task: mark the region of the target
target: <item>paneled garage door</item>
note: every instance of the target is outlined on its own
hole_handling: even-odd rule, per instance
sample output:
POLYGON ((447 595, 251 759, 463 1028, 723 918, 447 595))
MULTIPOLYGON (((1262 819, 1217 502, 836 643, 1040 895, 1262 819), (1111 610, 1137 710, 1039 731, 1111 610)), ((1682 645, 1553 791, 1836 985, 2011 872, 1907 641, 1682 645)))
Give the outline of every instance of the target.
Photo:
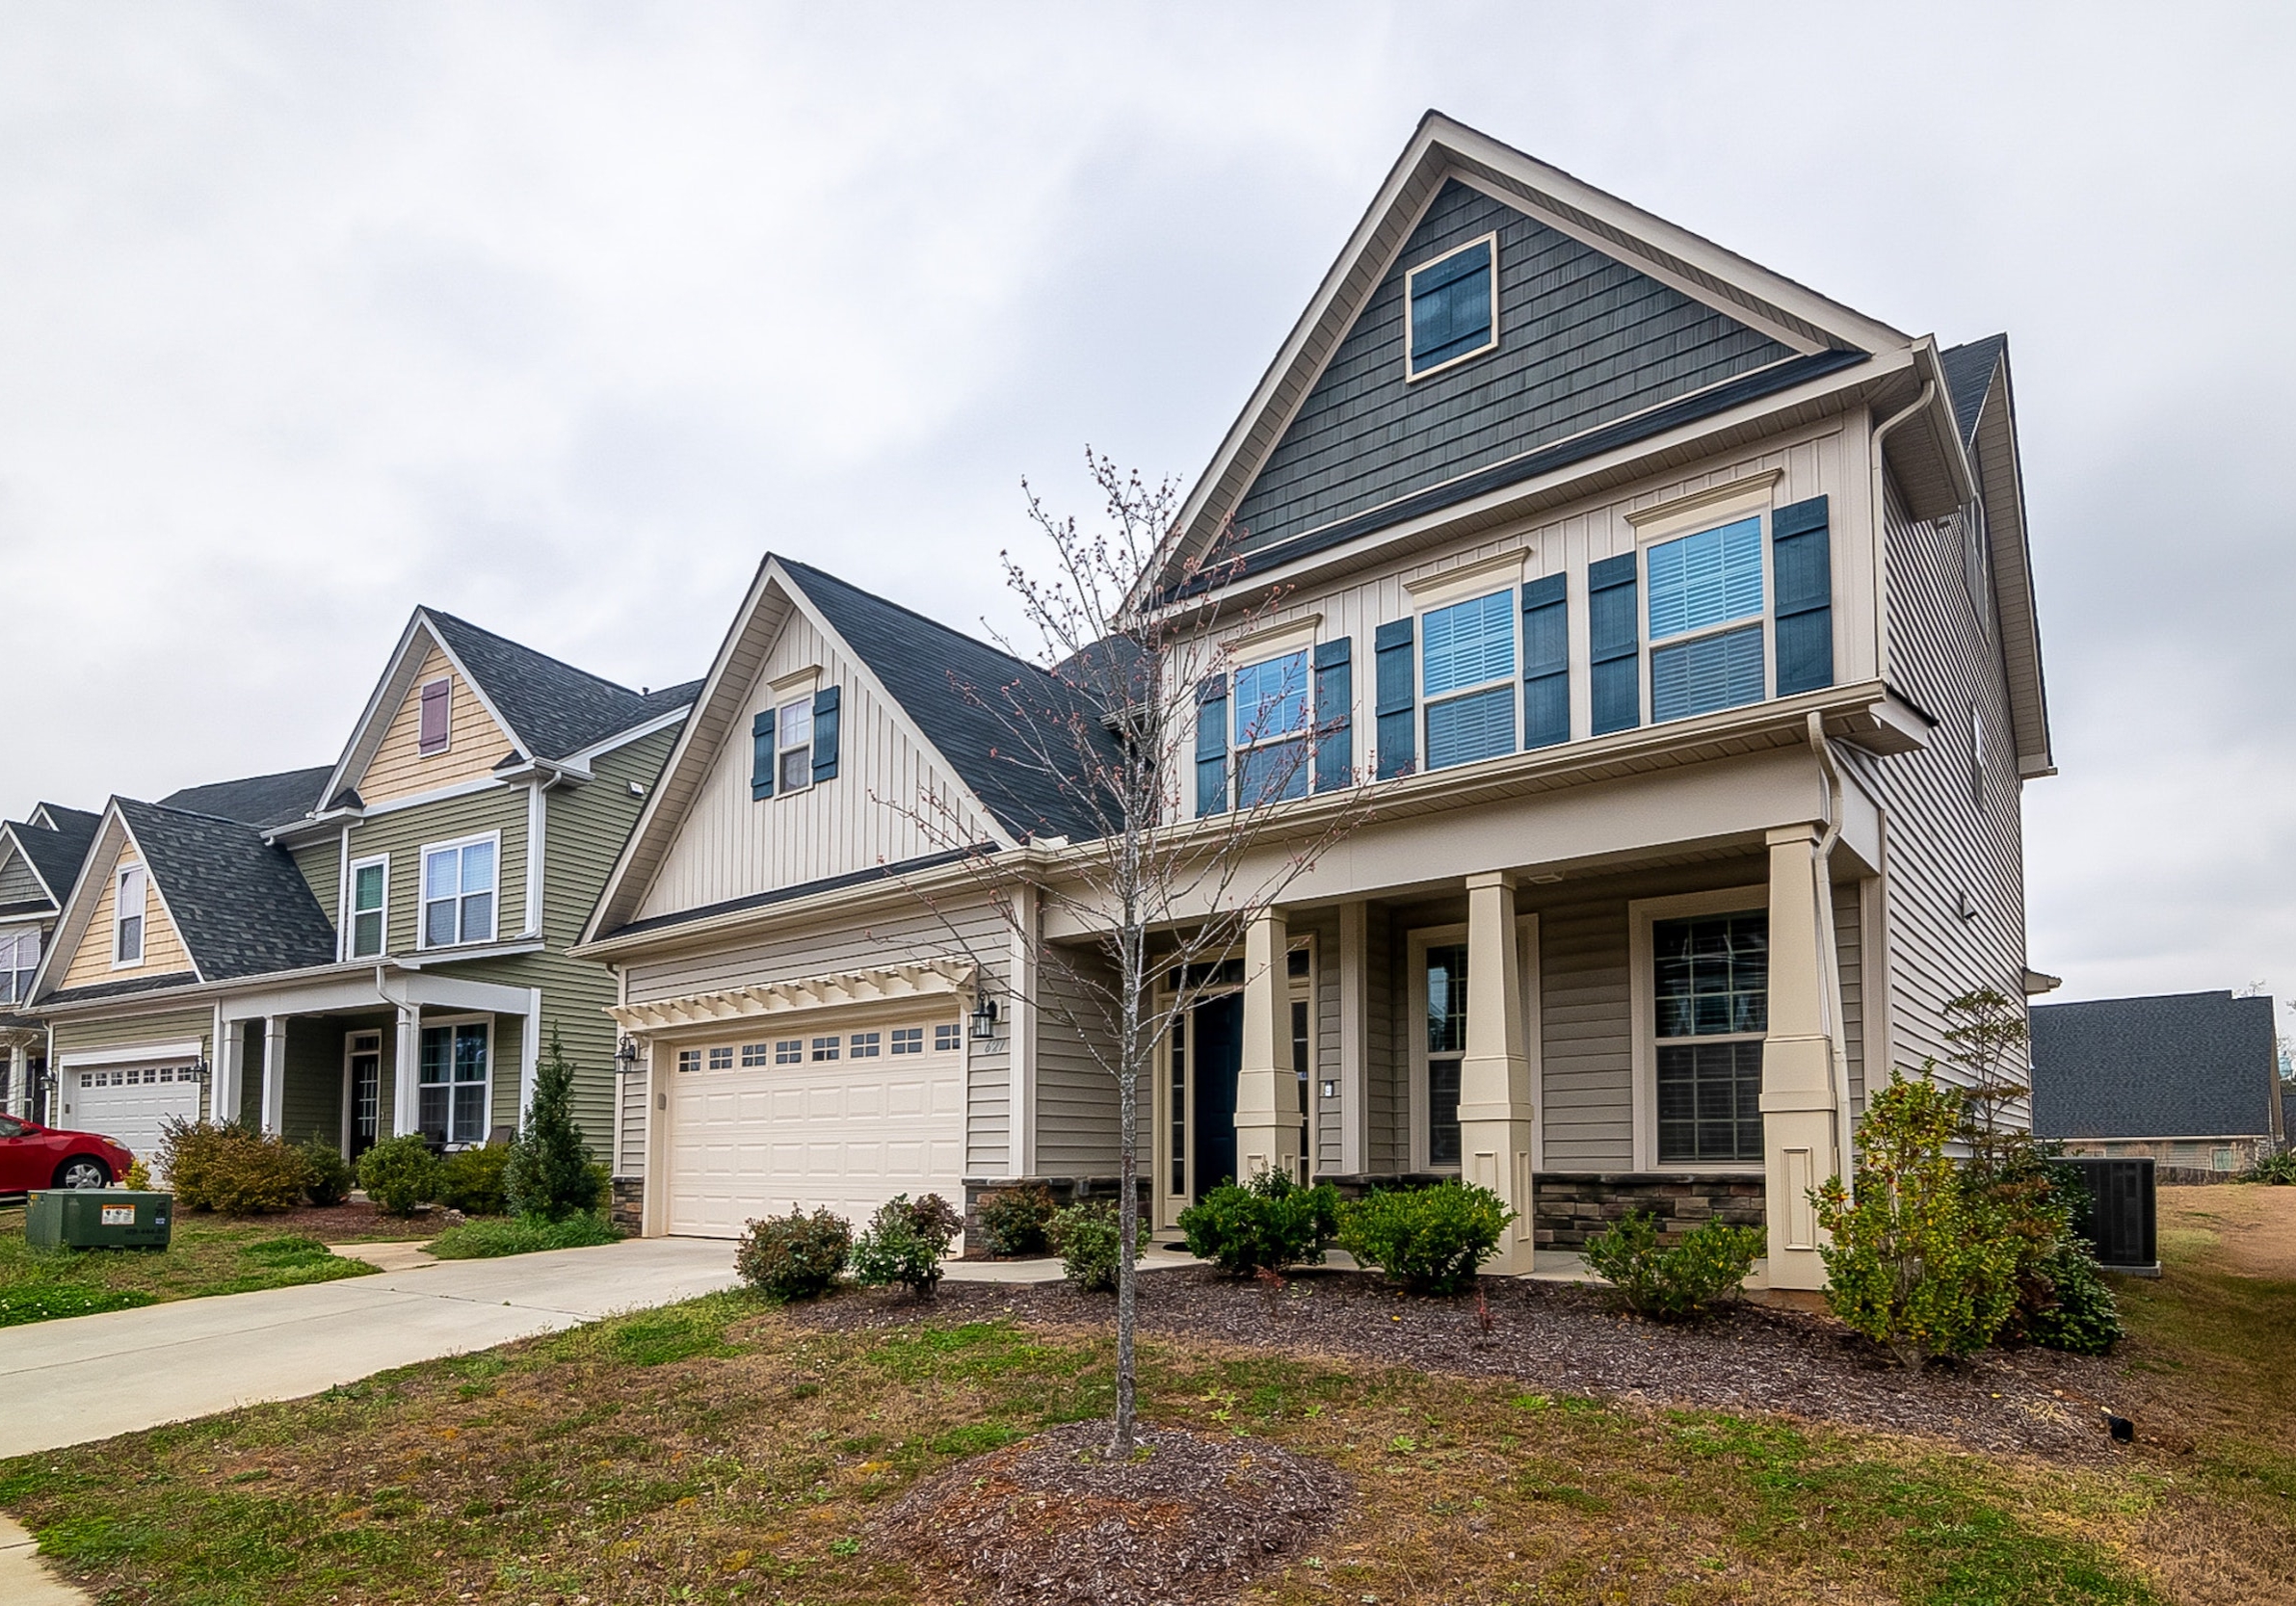
POLYGON ((171 1117, 196 1121, 199 1112, 199 1085, 188 1064, 69 1068, 64 1072, 60 1126, 113 1137, 152 1168, 155 1181, 160 1180, 158 1157, 162 1121, 171 1117))
POLYGON ((895 1017, 799 1035, 786 1025, 770 1035, 674 1050, 679 1066, 670 1077, 667 1186, 671 1233, 735 1237, 751 1219, 825 1206, 861 1225, 878 1205, 897 1194, 937 1193, 961 1209, 964 1091, 962 1024, 954 1017, 895 1017))

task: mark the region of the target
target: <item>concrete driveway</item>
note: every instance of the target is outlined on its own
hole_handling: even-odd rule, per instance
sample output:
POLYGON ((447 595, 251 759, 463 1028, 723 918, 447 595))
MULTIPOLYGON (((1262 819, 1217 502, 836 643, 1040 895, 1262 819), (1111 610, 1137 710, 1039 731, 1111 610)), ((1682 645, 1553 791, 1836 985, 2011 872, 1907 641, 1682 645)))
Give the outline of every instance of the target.
POLYGON ((384 1370, 573 1326, 618 1312, 665 1304, 735 1285, 731 1241, 649 1239, 488 1260, 446 1262, 324 1284, 180 1302, 0 1330, 0 1378, 8 1381, 8 1405, 0 1413, 0 1458, 90 1441, 259 1402, 302 1397, 384 1370))

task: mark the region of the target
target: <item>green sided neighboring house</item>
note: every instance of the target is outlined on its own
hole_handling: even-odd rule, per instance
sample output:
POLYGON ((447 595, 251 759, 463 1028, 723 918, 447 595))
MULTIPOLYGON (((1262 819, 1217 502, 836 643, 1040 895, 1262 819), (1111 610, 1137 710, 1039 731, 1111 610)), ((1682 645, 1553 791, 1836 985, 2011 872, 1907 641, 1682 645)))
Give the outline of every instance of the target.
POLYGON ((693 686, 636 693, 434 610, 416 609, 335 765, 186 789, 152 804, 115 797, 103 812, 31 988, 61 1124, 105 1132, 148 1154, 168 1117, 229 1116, 298 1141, 318 1136, 354 1157, 382 1138, 417 1131, 445 1148, 478 1145, 515 1130, 553 1034, 576 1067, 575 1114, 602 1158, 614 1141, 614 979, 604 967, 567 955, 691 703, 693 686))

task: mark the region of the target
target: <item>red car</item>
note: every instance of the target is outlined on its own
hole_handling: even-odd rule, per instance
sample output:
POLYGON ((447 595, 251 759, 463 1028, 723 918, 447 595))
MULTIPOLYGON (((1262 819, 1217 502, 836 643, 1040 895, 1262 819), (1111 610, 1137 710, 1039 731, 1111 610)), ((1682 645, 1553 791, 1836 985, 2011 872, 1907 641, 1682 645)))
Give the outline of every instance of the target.
POLYGON ((19 1118, 0 1114, 0 1196, 42 1189, 104 1187, 124 1175, 134 1161, 131 1151, 108 1136, 48 1128, 19 1118))

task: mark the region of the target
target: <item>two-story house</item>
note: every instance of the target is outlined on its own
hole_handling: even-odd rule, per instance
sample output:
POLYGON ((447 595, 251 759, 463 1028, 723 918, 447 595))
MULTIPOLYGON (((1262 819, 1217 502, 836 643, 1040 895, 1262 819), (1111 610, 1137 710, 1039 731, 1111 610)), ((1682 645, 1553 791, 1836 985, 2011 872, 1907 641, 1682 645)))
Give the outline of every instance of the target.
MULTIPOLYGON (((2025 988, 2020 787, 2052 772, 2005 340, 1950 347, 1902 332, 1435 114, 1413 137, 1193 491, 1139 603, 1204 625, 1231 669, 1202 690, 1192 813, 1211 821, 1280 774, 1290 830, 1310 841, 1333 811, 1374 806, 1255 923, 1229 978, 1165 1044, 1153 1087, 1147 1195, 1159 1225, 1222 1178, 1275 1167, 1357 1181, 1458 1173, 1498 1191, 1521 1216, 1497 1266, 1519 1271, 1629 1203, 1688 1223, 1715 1213, 1766 1225, 1772 1285, 1822 1284, 1808 1188, 1841 1170, 1869 1080, 1942 1052, 1946 1000, 1976 987, 2025 988), (1233 543, 1221 587, 1281 601, 1232 642, 1178 574, 1220 541, 1233 543), (1237 744, 1316 743, 1314 764, 1270 766, 1237 744)), ((651 1232, 724 1233, 797 1200, 856 1212, 895 1192, 1114 1175, 1117 1098, 1040 960, 1046 942, 1095 948, 1063 896, 1081 827, 997 752, 993 721, 953 687, 1005 685, 1039 671, 804 565, 773 557, 759 572, 579 947, 620 973, 618 1019, 638 1045, 615 1157, 651 1232), (978 844, 961 864, 897 803, 923 795, 978 844), (1042 935, 1016 942, 980 886, 985 858, 1042 935)))
POLYGON ((44 1120, 47 1109, 46 1041, 40 1023, 25 1012, 40 961, 99 822, 96 815, 42 802, 21 822, 0 822, 0 1113, 44 1120))
POLYGON ((480 1144, 517 1125, 553 1036, 576 1067, 576 1116, 600 1153, 611 1143, 615 983, 602 967, 567 955, 686 712, 693 687, 635 693, 433 609, 416 609, 334 764, 178 791, 155 804, 114 797, 99 817, 30 992, 55 1088, 50 1113, 57 1123, 104 1131, 148 1154, 167 1117, 231 1117, 298 1141, 320 1136, 354 1157, 380 1138, 417 1131, 447 1147, 480 1144))

